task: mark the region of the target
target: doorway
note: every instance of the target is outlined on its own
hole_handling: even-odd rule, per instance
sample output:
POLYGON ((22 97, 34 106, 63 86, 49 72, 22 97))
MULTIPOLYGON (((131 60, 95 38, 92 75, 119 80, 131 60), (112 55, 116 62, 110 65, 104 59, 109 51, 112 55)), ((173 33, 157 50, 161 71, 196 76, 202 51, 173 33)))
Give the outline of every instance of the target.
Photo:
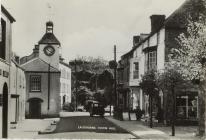
POLYGON ((29 118, 36 119, 42 118, 41 117, 41 102, 43 102, 43 100, 38 98, 33 98, 28 100, 29 104, 29 118))
POLYGON ((2 117, 2 138, 7 138, 8 134, 8 87, 6 83, 5 83, 3 87, 3 102, 2 117))

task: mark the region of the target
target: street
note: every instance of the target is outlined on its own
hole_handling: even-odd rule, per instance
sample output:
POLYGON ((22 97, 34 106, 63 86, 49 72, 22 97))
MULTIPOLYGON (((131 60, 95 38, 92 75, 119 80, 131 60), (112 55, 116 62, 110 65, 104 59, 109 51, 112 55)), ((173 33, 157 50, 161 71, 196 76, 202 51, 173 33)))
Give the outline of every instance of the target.
POLYGON ((50 134, 41 134, 34 138, 60 138, 79 139, 127 139, 134 139, 135 137, 119 127, 113 124, 113 123, 102 117, 97 116, 91 117, 90 118, 89 113, 85 112, 76 112, 70 113, 64 112, 66 113, 61 113, 61 117, 59 122, 58 122, 55 130, 54 133, 50 134))

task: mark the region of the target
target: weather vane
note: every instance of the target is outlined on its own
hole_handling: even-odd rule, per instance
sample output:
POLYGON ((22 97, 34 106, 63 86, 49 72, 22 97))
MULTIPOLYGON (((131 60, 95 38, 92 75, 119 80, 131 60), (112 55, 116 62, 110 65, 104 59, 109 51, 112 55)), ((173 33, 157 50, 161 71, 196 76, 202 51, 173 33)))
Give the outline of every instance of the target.
POLYGON ((52 7, 50 2, 47 2, 48 13, 48 17, 50 21, 52 18, 53 13, 52 12, 52 7))

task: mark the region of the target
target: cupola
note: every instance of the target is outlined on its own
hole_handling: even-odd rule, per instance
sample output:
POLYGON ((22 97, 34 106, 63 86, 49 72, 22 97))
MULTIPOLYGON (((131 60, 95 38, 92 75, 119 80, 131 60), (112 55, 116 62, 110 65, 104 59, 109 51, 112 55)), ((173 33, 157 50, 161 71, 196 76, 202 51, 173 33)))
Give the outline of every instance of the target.
POLYGON ((52 21, 48 21, 47 23, 46 21, 46 33, 53 33, 53 22, 52 21))

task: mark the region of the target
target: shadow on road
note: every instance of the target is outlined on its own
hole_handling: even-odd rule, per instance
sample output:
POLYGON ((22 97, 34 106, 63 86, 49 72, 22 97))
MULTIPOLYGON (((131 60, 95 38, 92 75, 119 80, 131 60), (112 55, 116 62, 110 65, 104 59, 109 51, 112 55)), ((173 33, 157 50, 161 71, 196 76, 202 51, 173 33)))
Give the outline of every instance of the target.
POLYGON ((60 118, 60 121, 58 122, 55 130, 54 133, 69 132, 89 132, 106 133, 128 133, 127 131, 115 125, 111 122, 102 117, 96 117, 98 116, 93 117, 85 116, 73 116, 71 117, 66 117, 60 118))

